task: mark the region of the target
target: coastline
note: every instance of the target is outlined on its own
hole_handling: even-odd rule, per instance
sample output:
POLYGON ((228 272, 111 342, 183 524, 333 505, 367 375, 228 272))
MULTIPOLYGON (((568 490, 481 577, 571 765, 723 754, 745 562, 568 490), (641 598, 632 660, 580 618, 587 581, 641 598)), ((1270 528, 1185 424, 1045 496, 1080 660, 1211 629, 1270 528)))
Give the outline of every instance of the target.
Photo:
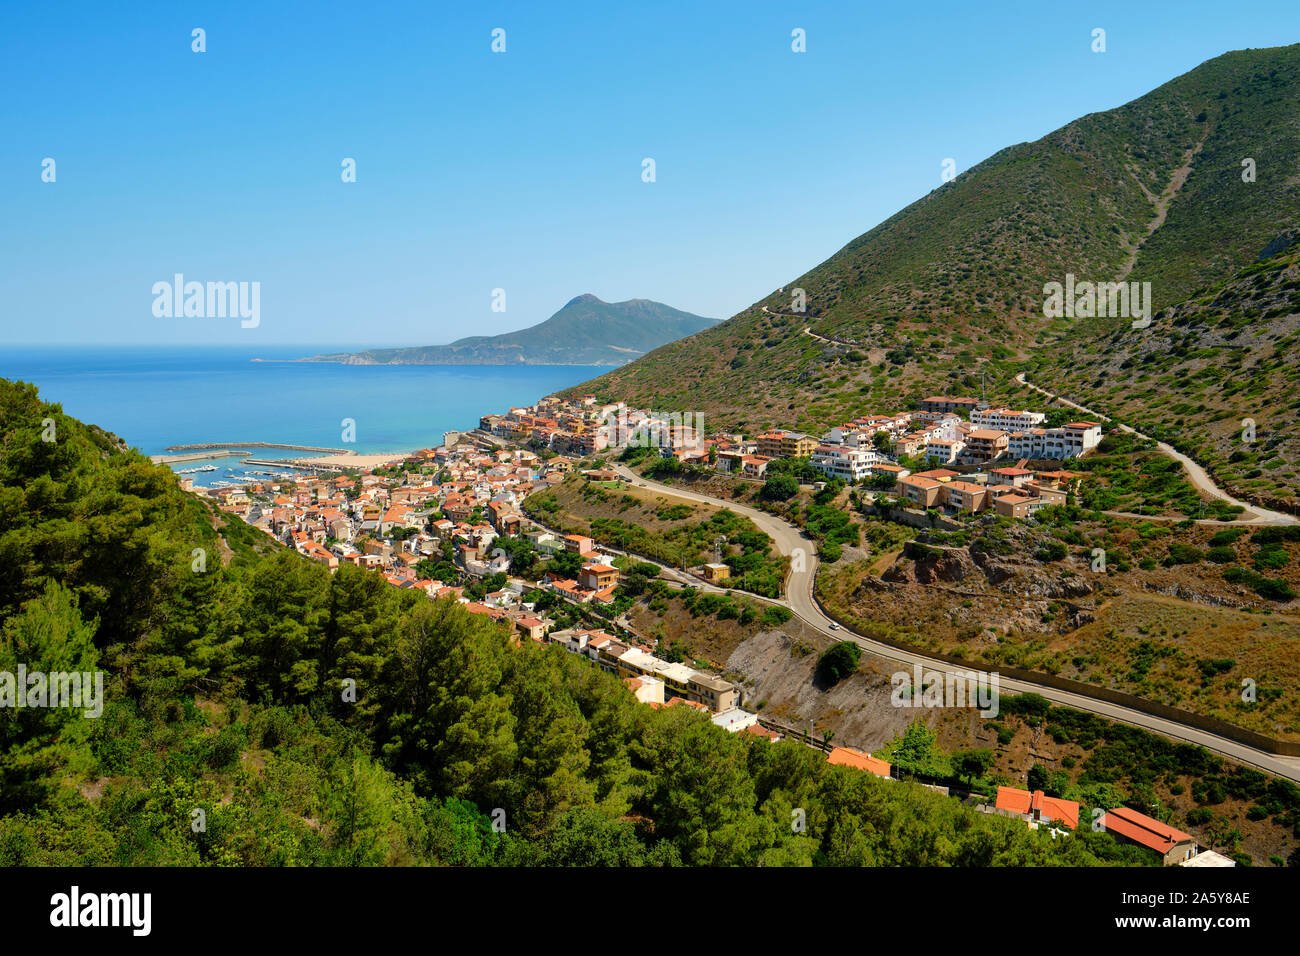
POLYGON ((635 359, 630 358, 621 363, 549 362, 395 362, 347 361, 309 357, 291 359, 275 359, 253 358, 249 359, 250 363, 273 364, 322 364, 348 366, 393 367, 487 367, 491 368, 552 367, 621 368, 635 359))

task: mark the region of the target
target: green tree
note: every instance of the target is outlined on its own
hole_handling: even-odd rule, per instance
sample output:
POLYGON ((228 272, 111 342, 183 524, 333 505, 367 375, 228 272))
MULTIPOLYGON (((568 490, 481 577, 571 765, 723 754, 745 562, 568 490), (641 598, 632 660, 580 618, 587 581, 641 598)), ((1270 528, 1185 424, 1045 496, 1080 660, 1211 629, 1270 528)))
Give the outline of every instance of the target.
POLYGON ((819 656, 815 671, 816 677, 826 685, 832 685, 855 672, 861 657, 861 648, 857 643, 850 641, 838 642, 819 656))

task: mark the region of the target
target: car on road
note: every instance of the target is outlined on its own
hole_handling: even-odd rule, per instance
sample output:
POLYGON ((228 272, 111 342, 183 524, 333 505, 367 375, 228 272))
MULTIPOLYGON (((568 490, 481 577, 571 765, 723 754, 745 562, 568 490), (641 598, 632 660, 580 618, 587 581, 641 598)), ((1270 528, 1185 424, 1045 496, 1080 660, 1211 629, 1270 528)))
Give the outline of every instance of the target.
POLYGON ((836 630, 840 629, 840 625, 833 622, 829 624, 829 629, 836 630))

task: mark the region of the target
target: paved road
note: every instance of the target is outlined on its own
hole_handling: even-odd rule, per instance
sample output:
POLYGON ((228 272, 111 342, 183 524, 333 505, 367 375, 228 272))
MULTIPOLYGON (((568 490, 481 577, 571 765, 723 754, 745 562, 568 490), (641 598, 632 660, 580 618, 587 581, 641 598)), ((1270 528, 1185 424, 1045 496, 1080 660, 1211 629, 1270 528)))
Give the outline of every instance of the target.
MULTIPOLYGON (((1155 442, 1159 451, 1182 465, 1193 485, 1199 490, 1219 500, 1242 507, 1245 513, 1251 516, 1231 522, 1220 522, 1213 519, 1203 519, 1203 523, 1216 524, 1288 525, 1300 523, 1300 519, 1236 499, 1219 487, 1199 464, 1164 442, 1155 442)), ((1110 421, 1109 417, 1044 389, 1027 381, 1024 372, 1015 375, 1015 381, 1067 406, 1074 408, 1101 421, 1110 421)), ((1119 429, 1147 440, 1153 439, 1124 424, 1118 424, 1119 429)))
MULTIPOLYGON (((763 531, 773 538, 781 554, 792 556, 792 570, 786 583, 787 605, 804 623, 831 638, 853 640, 875 656, 905 665, 908 670, 919 663, 927 671, 956 674, 963 669, 915 652, 898 649, 837 626, 820 608, 814 598, 813 587, 818 560, 814 541, 802 531, 782 519, 748 506, 639 477, 624 466, 615 464, 615 468, 637 485, 679 497, 728 508, 751 519, 763 531)), ((1000 678, 1000 690, 1018 693, 1034 692, 1055 703, 1146 729, 1176 740, 1197 744, 1222 756, 1295 781, 1300 781, 1300 759, 1273 755, 1211 733, 1104 701, 1030 682, 1000 678)))

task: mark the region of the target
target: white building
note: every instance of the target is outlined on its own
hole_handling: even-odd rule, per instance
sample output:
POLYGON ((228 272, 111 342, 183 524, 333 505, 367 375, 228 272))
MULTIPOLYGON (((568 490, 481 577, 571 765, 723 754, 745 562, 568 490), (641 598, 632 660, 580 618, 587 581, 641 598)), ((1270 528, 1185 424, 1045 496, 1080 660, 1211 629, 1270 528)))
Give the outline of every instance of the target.
POLYGON ((1098 446, 1102 438, 1101 425, 1093 422, 1074 422, 1059 428, 1035 429, 1013 433, 1009 436, 1007 452, 1009 457, 1037 459, 1064 459, 1078 457, 1098 446))
POLYGON ((1046 417, 1043 413, 1013 410, 1005 407, 973 410, 970 415, 971 427, 981 429, 993 429, 1011 432, 1035 429, 1045 421, 1046 417))
POLYGON ((925 455, 927 459, 948 463, 953 462, 966 446, 965 441, 955 439, 933 439, 927 442, 925 449, 925 455))
POLYGON ((758 715, 741 709, 736 706, 713 715, 711 719, 714 724, 734 733, 755 725, 758 721, 758 715))
POLYGON ((867 446, 830 445, 819 445, 809 459, 811 465, 821 471, 829 477, 842 479, 846 481, 858 481, 870 476, 872 467, 882 459, 873 447, 867 446))

